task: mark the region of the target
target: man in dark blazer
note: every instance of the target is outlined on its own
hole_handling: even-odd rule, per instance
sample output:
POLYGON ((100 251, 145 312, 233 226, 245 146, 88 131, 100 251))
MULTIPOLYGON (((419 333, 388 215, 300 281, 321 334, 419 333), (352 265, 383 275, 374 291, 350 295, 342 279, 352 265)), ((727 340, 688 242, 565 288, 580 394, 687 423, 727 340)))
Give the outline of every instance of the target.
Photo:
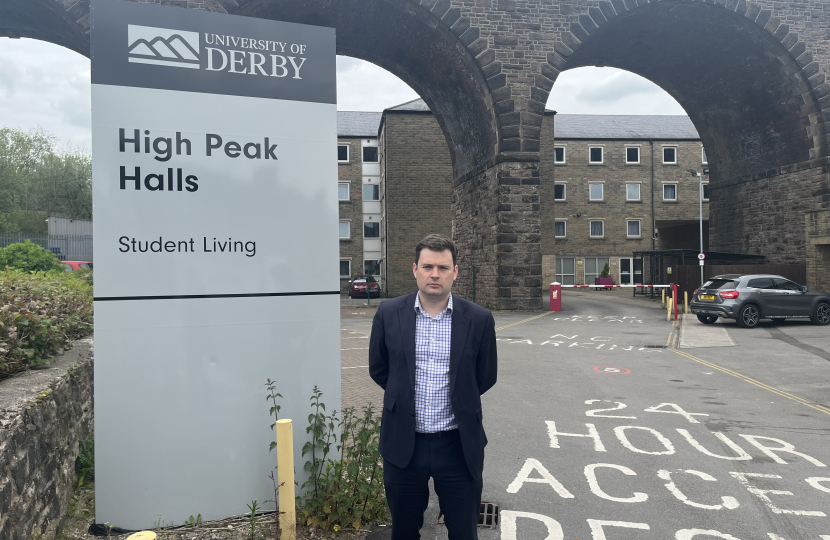
POLYGON ((370 376, 385 390, 379 450, 384 459, 384 482, 392 519, 392 540, 418 539, 429 497, 428 481, 431 476, 451 540, 476 540, 481 497, 484 450, 487 440, 482 423, 481 395, 497 382, 497 356, 494 318, 489 311, 451 294, 452 285, 458 274, 455 245, 448 237, 430 234, 416 246, 413 270, 419 291, 382 302, 374 318, 369 350, 370 376))

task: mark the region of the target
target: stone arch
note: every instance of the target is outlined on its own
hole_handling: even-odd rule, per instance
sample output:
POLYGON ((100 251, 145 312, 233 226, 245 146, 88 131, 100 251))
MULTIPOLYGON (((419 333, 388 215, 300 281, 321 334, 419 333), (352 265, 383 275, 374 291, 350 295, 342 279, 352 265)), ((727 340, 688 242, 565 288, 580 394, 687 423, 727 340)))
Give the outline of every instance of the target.
MULTIPOLYGON (((332 27, 337 30, 337 53, 370 61, 395 74, 414 89, 429 105, 440 125, 449 144, 455 178, 463 178, 492 166, 498 157, 497 118, 492 93, 509 91, 504 75, 487 79, 484 68, 495 60, 495 54, 488 47, 488 41, 449 0, 419 2, 411 0, 342 0, 334 3, 323 0, 219 0, 199 1, 187 0, 187 7, 260 18, 332 27)), ((89 56, 89 3, 84 1, 42 0, 11 0, 12 4, 3 9, 8 12, 10 23, 5 34, 47 40, 89 56)), ((163 0, 159 3, 185 7, 180 0, 163 0)))
POLYGON ((564 32, 542 68, 542 74, 552 80, 563 70, 585 66, 610 66, 637 73, 662 87, 684 107, 695 125, 709 154, 713 183, 741 177, 789 164, 799 163, 830 155, 830 146, 824 134, 825 113, 821 104, 829 105, 830 90, 805 43, 769 11, 733 0, 716 3, 663 1, 636 6, 629 0, 600 1, 570 25, 570 32, 564 32))

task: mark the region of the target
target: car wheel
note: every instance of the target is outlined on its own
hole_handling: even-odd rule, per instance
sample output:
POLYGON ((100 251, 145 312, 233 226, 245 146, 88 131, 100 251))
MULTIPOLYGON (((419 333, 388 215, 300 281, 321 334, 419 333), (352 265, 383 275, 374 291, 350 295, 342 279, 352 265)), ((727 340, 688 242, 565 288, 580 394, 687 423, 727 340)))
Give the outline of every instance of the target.
POLYGON ((737 319, 738 325, 744 328, 752 328, 758 325, 761 317, 758 309, 754 304, 749 304, 741 309, 737 319))
POLYGON ((826 325, 830 324, 830 304, 822 302, 817 305, 811 317, 811 321, 815 324, 822 325, 826 325))
POLYGON ((697 317, 700 322, 704 324, 714 324, 717 320, 718 317, 713 315, 708 315, 698 314, 697 317))

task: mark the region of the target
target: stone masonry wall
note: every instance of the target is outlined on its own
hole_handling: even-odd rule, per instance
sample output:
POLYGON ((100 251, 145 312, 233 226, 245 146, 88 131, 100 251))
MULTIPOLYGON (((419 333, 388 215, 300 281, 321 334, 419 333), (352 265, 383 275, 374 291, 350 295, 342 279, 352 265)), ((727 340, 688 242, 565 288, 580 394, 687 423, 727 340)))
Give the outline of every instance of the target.
POLYGON ((807 234, 807 276, 808 284, 812 284, 812 287, 826 291, 830 290, 830 209, 816 212, 808 212, 805 216, 805 226, 807 234))
MULTIPOLYGON (((349 259, 351 263, 351 275, 363 273, 363 224, 362 201, 362 161, 361 138, 338 138, 338 145, 348 144, 350 148, 349 153, 349 163, 338 163, 338 183, 349 183, 349 201, 339 201, 339 219, 350 221, 350 239, 340 239, 340 259, 349 259)), ((340 277, 340 287, 342 294, 347 292, 349 278, 340 277)))
POLYGON ((53 539, 60 525, 76 486, 75 463, 79 450, 79 443, 89 438, 93 430, 93 384, 92 339, 75 341, 73 348, 61 357, 56 358, 49 369, 27 372, 0 382, 0 538, 14 540, 53 539))
MULTIPOLYGON (((710 238, 713 248, 724 251, 765 255, 770 263, 804 263, 806 258, 805 213, 820 210, 822 206, 830 206, 830 158, 823 158, 758 174, 729 184, 712 186, 710 200, 712 215, 710 238)), ((830 283, 808 283, 810 287, 830 289, 830 283)))
MULTIPOLYGON (((384 228, 385 250, 381 255, 385 258, 386 286, 390 297, 411 293, 417 289, 412 272, 415 245, 430 232, 452 236, 452 166, 446 139, 432 114, 416 112, 386 112, 383 128, 383 191, 385 214, 384 228)), ((471 271, 463 257, 459 262, 461 275, 471 271)))

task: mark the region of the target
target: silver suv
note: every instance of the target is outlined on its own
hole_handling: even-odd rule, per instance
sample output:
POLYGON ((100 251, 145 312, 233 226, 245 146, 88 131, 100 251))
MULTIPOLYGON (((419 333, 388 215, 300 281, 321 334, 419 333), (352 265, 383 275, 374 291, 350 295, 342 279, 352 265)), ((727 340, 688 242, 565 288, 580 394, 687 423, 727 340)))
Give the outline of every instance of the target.
POLYGON ((735 319, 739 326, 746 328, 756 327, 761 318, 782 319, 809 317, 813 323, 821 325, 830 324, 830 294, 822 292, 809 290, 781 276, 760 274, 754 275, 727 274, 714 277, 693 293, 690 309, 703 324, 712 324, 720 317, 735 319))

